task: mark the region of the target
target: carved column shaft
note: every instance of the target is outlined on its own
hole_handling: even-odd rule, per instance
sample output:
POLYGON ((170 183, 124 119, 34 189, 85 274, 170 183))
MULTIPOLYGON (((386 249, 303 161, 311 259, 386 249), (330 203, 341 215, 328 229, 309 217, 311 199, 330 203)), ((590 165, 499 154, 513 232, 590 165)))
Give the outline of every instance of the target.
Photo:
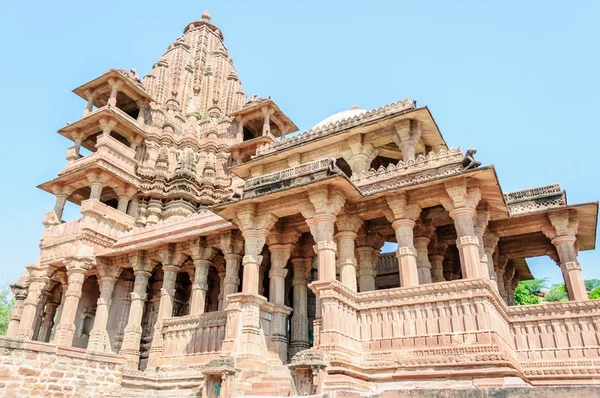
POLYGON ((293 313, 291 325, 290 359, 298 352, 310 347, 309 338, 308 309, 308 275, 312 267, 312 258, 292 258, 294 276, 293 283, 293 313))
POLYGON ((415 225, 415 221, 408 219, 401 219, 393 222, 392 227, 394 228, 398 244, 398 248, 396 254, 398 260, 400 279, 400 283, 402 287, 416 286, 419 285, 419 281, 416 256, 416 250, 414 246, 413 229, 415 225))
POLYGON ((221 266, 218 270, 219 284, 218 306, 218 311, 222 311, 224 308, 224 289, 226 274, 225 268, 221 266))
POLYGON ((48 282, 49 278, 45 277, 36 278, 31 281, 27 297, 24 301, 23 311, 22 312, 18 330, 16 337, 20 339, 31 340, 33 337, 35 317, 39 303, 41 298, 41 294, 48 282))
POLYGON ((125 365, 126 369, 134 370, 138 369, 140 350, 140 344, 142 332, 142 319, 145 302, 147 298, 147 293, 148 283, 151 273, 143 270, 137 270, 133 272, 135 276, 134 289, 131 295, 131 304, 127 326, 125 327, 123 341, 120 354, 125 356, 126 361, 125 365))
POLYGON ((243 279, 242 292, 258 295, 260 280, 259 272, 262 259, 261 253, 269 233, 269 230, 245 230, 243 234, 245 241, 245 254, 242 259, 243 273, 243 279))
POLYGON ((431 267, 431 272, 432 282, 441 282, 445 281, 443 273, 443 266, 444 256, 439 254, 434 254, 429 256, 431 267))
POLYGON ((82 293, 82 289, 85 278, 85 274, 86 270, 81 268, 73 268, 67 270, 68 280, 68 284, 65 296, 65 302, 62 311, 60 320, 56 330, 55 343, 59 346, 71 346, 72 344, 75 330, 75 316, 82 293))
POLYGON ((190 315, 196 315, 203 314, 205 310, 206 298, 208 287, 208 273, 211 262, 210 260, 196 259, 194 260, 195 270, 194 281, 192 286, 192 290, 190 302, 190 315))
POLYGON ((27 296, 27 288, 15 285, 11 285, 11 287, 15 296, 15 300, 13 308, 10 318, 6 333, 6 337, 16 337, 19 329, 19 325, 21 320, 24 307, 24 303, 27 296))
POLYGON ((56 215, 59 222, 62 218, 66 201, 68 197, 68 194, 57 194, 55 195, 56 199, 55 205, 54 207, 54 211, 56 215))
POLYGON ((577 258, 577 253, 575 246, 576 238, 571 236, 560 236, 552 239, 552 243, 556 248, 560 261, 560 266, 565 282, 566 289, 570 300, 587 300, 588 298, 580 265, 577 258))
POLYGON ((475 234, 473 220, 475 214, 475 210, 467 207, 462 207, 450 211, 450 215, 454 220, 457 237, 456 244, 459 252, 463 277, 467 279, 472 278, 481 278, 490 279, 486 272, 482 272, 481 260, 479 248, 479 241, 475 234))
POLYGON ((161 295, 157 319, 154 328, 152 343, 149 354, 148 363, 148 368, 153 368, 159 366, 159 360, 162 354, 164 341, 162 332, 164 319, 172 316, 173 312, 173 303, 176 287, 176 281, 179 267, 175 265, 163 265, 163 282, 161 290, 161 295))
POLYGON ((337 240, 340 275, 340 280, 343 285, 356 293, 357 290, 356 259, 354 253, 355 242, 357 235, 354 231, 343 230, 337 233, 336 236, 337 240))
POLYGON ((373 291, 375 290, 375 278, 376 276, 375 263, 374 259, 379 250, 369 246, 361 246, 356 249, 356 253, 358 264, 359 264, 358 279, 359 288, 360 292, 373 291))
POLYGON ((44 342, 48 342, 49 340, 53 325, 54 325, 54 318, 56 314, 56 311, 58 307, 58 303, 47 302, 45 306, 45 311, 38 335, 38 341, 44 342))
POLYGON ((226 301, 228 295, 237 293, 239 289, 239 269, 242 258, 242 256, 238 254, 225 254, 226 268, 226 273, 224 281, 224 300, 226 301))
POLYGON ((110 345, 107 327, 113 293, 117 278, 113 276, 105 276, 100 278, 100 296, 97 302, 96 316, 95 316, 93 328, 90 335, 90 340, 88 346, 88 351, 107 352, 109 351, 110 345))
POLYGON ((312 222, 316 231, 316 249, 318 260, 318 273, 319 281, 327 281, 336 280, 336 263, 335 259, 336 255, 337 247, 333 239, 334 227, 336 216, 329 214, 317 214, 312 218, 312 222))
POLYGON ((428 253, 428 246, 430 239, 426 237, 418 237, 414 239, 414 244, 417 254, 417 267, 419 284, 426 284, 432 282, 432 265, 429 260, 428 253))

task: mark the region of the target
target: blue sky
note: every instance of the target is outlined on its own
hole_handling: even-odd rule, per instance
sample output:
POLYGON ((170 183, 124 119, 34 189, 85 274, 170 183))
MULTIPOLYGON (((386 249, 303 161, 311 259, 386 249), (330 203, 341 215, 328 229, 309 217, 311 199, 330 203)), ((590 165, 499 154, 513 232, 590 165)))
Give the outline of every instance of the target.
MULTIPOLYGON (((189 22, 197 19, 208 8, 214 22, 220 27, 248 95, 271 96, 303 131, 331 114, 357 105, 369 109, 408 97, 418 99, 419 105, 428 105, 450 146, 477 147, 480 160, 496 167, 504 192, 555 183, 567 190, 570 204, 600 200, 598 123, 600 54, 598 50, 600 3, 592 1, 515 1, 493 2, 472 1, 404 2, 313 1, 289 2, 259 1, 132 1, 102 4, 76 1, 49 2, 41 1, 4 1, 0 7, 0 43, 3 54, 0 71, 3 153, 0 159, 3 176, 0 280, 15 281, 25 265, 36 262, 44 212, 51 211, 55 199, 35 186, 54 177, 66 164, 66 148, 72 144, 55 131, 80 117, 86 104, 70 90, 102 74, 108 67, 135 68, 144 75, 189 22)), ((546 258, 529 261, 535 276, 561 281, 560 269, 546 258)), ((585 279, 600 278, 600 252, 584 252, 580 254, 585 279)), ((72 208, 66 217, 77 217, 72 208)))

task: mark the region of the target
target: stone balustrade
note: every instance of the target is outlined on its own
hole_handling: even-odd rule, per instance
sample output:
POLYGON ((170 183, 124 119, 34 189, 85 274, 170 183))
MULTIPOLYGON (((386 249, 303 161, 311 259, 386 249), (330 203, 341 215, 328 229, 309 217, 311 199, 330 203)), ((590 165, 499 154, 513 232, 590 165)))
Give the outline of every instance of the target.
POLYGON ((463 155, 460 148, 456 149, 451 148, 447 150, 443 149, 437 152, 431 152, 426 155, 418 155, 414 161, 410 160, 406 162, 401 160, 396 164, 391 163, 386 167, 381 166, 378 170, 372 169, 353 176, 352 174, 351 181, 360 188, 363 193, 373 193, 390 188, 390 184, 395 188, 423 182, 442 177, 458 174, 462 172, 462 163, 463 155))
POLYGON ((67 159, 68 161, 67 168, 60 172, 59 176, 74 172, 95 163, 107 162, 132 175, 135 175, 135 171, 138 163, 135 159, 135 151, 129 148, 114 138, 104 134, 98 135, 96 146, 96 152, 84 157, 77 157, 74 146, 67 149, 67 159))
POLYGON ((259 176, 254 178, 248 179, 245 183, 243 190, 243 197, 248 198, 288 188, 321 178, 325 177, 329 174, 332 163, 332 159, 322 159, 303 164, 280 171, 259 176))
POLYGON ((563 207, 567 205, 566 193, 557 183, 552 185, 522 190, 508 193, 504 195, 511 216, 547 210, 549 209, 563 207))
POLYGON ((163 321, 164 350, 162 356, 162 364, 166 366, 173 365, 193 365, 204 364, 218 356, 222 346, 225 335, 225 329, 227 321, 227 314, 223 311, 205 313, 200 315, 192 315, 180 317, 168 318, 163 321))
POLYGON ((600 300, 591 300, 587 301, 548 303, 538 305, 509 307, 508 311, 514 342, 519 360, 523 366, 525 375, 533 380, 554 380, 564 378, 573 383, 576 379, 588 378, 598 378, 600 374, 600 300))

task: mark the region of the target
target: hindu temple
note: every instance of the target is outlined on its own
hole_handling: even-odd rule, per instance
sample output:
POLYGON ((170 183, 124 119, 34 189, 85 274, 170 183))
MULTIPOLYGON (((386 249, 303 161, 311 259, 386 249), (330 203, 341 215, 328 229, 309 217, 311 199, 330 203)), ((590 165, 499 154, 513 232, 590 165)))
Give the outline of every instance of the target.
POLYGON ((82 117, 57 131, 73 143, 66 150, 66 168, 38 187, 55 198, 54 207, 44 215, 39 257, 12 287, 16 300, 6 336, 0 342, 0 396, 147 397, 342 396, 428 397, 435 391, 479 392, 544 391, 553 396, 600 396, 600 332, 600 300, 589 300, 583 278, 578 252, 595 248, 598 202, 571 204, 559 184, 504 193, 493 166, 479 163, 475 148, 449 147, 428 107, 408 99, 368 110, 356 106, 330 116, 303 133, 269 95, 247 95, 220 31, 208 12, 188 24, 143 78, 135 69, 112 69, 72 91, 81 99, 82 117), (547 255, 562 271, 569 301, 516 307, 513 294, 519 281, 533 279, 527 259, 547 255), (65 204, 78 205, 81 216, 75 221, 62 221, 65 204))

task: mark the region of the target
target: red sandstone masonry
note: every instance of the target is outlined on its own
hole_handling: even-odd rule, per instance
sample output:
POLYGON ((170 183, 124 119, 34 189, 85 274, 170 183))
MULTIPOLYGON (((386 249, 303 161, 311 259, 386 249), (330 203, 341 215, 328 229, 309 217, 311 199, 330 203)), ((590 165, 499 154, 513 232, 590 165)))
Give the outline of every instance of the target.
POLYGON ((106 354, 90 354, 81 349, 75 348, 57 347, 46 343, 32 342, 25 342, 0 336, 0 397, 115 397, 120 396, 121 385, 124 360, 114 355, 106 354))

